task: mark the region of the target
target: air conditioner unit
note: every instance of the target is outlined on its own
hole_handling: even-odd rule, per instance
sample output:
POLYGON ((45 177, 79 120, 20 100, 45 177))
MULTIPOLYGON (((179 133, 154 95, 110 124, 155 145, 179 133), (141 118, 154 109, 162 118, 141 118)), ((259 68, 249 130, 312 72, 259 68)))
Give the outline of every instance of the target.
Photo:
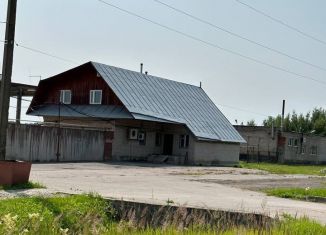
POLYGON ((136 129, 132 128, 134 129, 129 129, 129 133, 128 138, 131 140, 137 140, 138 138, 138 129, 136 129))
POLYGON ((145 140, 145 133, 143 132, 139 132, 138 135, 138 140, 141 141, 145 140))

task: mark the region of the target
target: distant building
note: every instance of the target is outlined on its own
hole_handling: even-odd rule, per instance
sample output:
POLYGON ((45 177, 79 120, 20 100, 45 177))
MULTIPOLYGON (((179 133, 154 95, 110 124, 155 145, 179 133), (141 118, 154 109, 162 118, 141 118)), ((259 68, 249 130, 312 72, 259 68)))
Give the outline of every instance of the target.
POLYGON ((238 125, 234 126, 246 141, 246 144, 242 143, 240 149, 240 157, 242 160, 257 161, 267 161, 287 163, 297 163, 320 164, 326 163, 326 137, 309 134, 290 132, 284 132, 281 134, 280 128, 272 128, 261 126, 246 126, 238 125))
POLYGON ((150 159, 158 161, 191 164, 215 164, 230 165, 238 163, 240 146, 245 141, 210 99, 202 88, 195 86, 124 69, 93 62, 92 61, 47 79, 41 81, 29 108, 27 114, 31 115, 42 116, 45 122, 57 122, 61 123, 87 125, 107 129, 103 160, 121 160, 150 159))

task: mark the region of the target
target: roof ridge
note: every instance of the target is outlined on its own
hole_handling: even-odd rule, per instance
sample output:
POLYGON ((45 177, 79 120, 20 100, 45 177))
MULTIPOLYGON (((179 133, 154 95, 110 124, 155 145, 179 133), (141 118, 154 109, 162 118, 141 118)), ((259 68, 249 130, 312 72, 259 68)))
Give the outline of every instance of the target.
POLYGON ((120 69, 131 72, 144 75, 145 76, 153 77, 153 78, 165 80, 170 81, 176 83, 182 84, 194 87, 199 89, 203 89, 201 87, 191 84, 184 82, 182 82, 174 80, 161 77, 152 75, 150 74, 143 74, 139 72, 132 70, 128 69, 115 66, 102 63, 93 61, 90 61, 90 63, 94 64, 98 64, 104 66, 112 67, 113 68, 120 69))

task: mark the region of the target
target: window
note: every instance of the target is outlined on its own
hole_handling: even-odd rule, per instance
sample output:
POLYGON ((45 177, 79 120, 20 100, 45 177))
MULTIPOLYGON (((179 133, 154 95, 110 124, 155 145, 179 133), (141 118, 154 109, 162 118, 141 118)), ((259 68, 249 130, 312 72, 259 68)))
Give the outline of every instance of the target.
POLYGON ((101 104, 102 102, 102 90, 90 90, 90 104, 101 104))
POLYGON ((179 147, 182 148, 188 148, 189 144, 189 135, 180 135, 179 140, 179 147))
POLYGON ((130 140, 138 140, 138 129, 132 128, 134 129, 129 129, 128 132, 129 132, 128 137, 130 140))
POLYGON ((311 146, 310 149, 310 154, 313 155, 317 155, 317 146, 311 146))
POLYGON ((60 93, 60 102, 64 104, 71 104, 71 90, 61 90, 60 93))
POLYGON ((140 145, 146 145, 146 133, 142 131, 141 130, 138 134, 138 140, 140 145))
POLYGON ((306 151, 306 147, 304 146, 302 146, 301 149, 301 154, 304 155, 306 151))
POLYGON ((157 147, 161 146, 162 140, 162 134, 160 133, 156 133, 155 140, 155 146, 157 146, 157 147))
POLYGON ((298 139, 294 139, 294 147, 298 147, 298 139))
POLYGON ((288 146, 293 146, 294 140, 293 138, 289 138, 288 141, 288 146))

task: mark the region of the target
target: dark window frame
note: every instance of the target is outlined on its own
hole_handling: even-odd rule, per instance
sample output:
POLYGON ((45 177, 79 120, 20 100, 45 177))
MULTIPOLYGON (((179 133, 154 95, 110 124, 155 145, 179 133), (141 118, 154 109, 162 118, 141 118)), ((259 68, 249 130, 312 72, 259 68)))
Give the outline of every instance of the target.
POLYGON ((318 151, 318 149, 317 145, 314 145, 310 147, 310 155, 315 155, 313 156, 317 155, 318 151))
POLYGON ((301 148, 301 154, 304 155, 306 154, 306 146, 302 145, 301 148))
POLYGON ((145 147, 146 143, 146 136, 147 136, 145 131, 139 131, 138 133, 138 137, 141 133, 142 134, 144 135, 144 139, 142 140, 138 139, 139 145, 144 145, 145 147))
POLYGON ((296 137, 294 140, 293 146, 296 147, 298 147, 299 143, 299 141, 296 137))
POLYGON ((179 136, 179 148, 185 149, 189 147, 190 138, 188 134, 182 134, 180 135, 179 136))

